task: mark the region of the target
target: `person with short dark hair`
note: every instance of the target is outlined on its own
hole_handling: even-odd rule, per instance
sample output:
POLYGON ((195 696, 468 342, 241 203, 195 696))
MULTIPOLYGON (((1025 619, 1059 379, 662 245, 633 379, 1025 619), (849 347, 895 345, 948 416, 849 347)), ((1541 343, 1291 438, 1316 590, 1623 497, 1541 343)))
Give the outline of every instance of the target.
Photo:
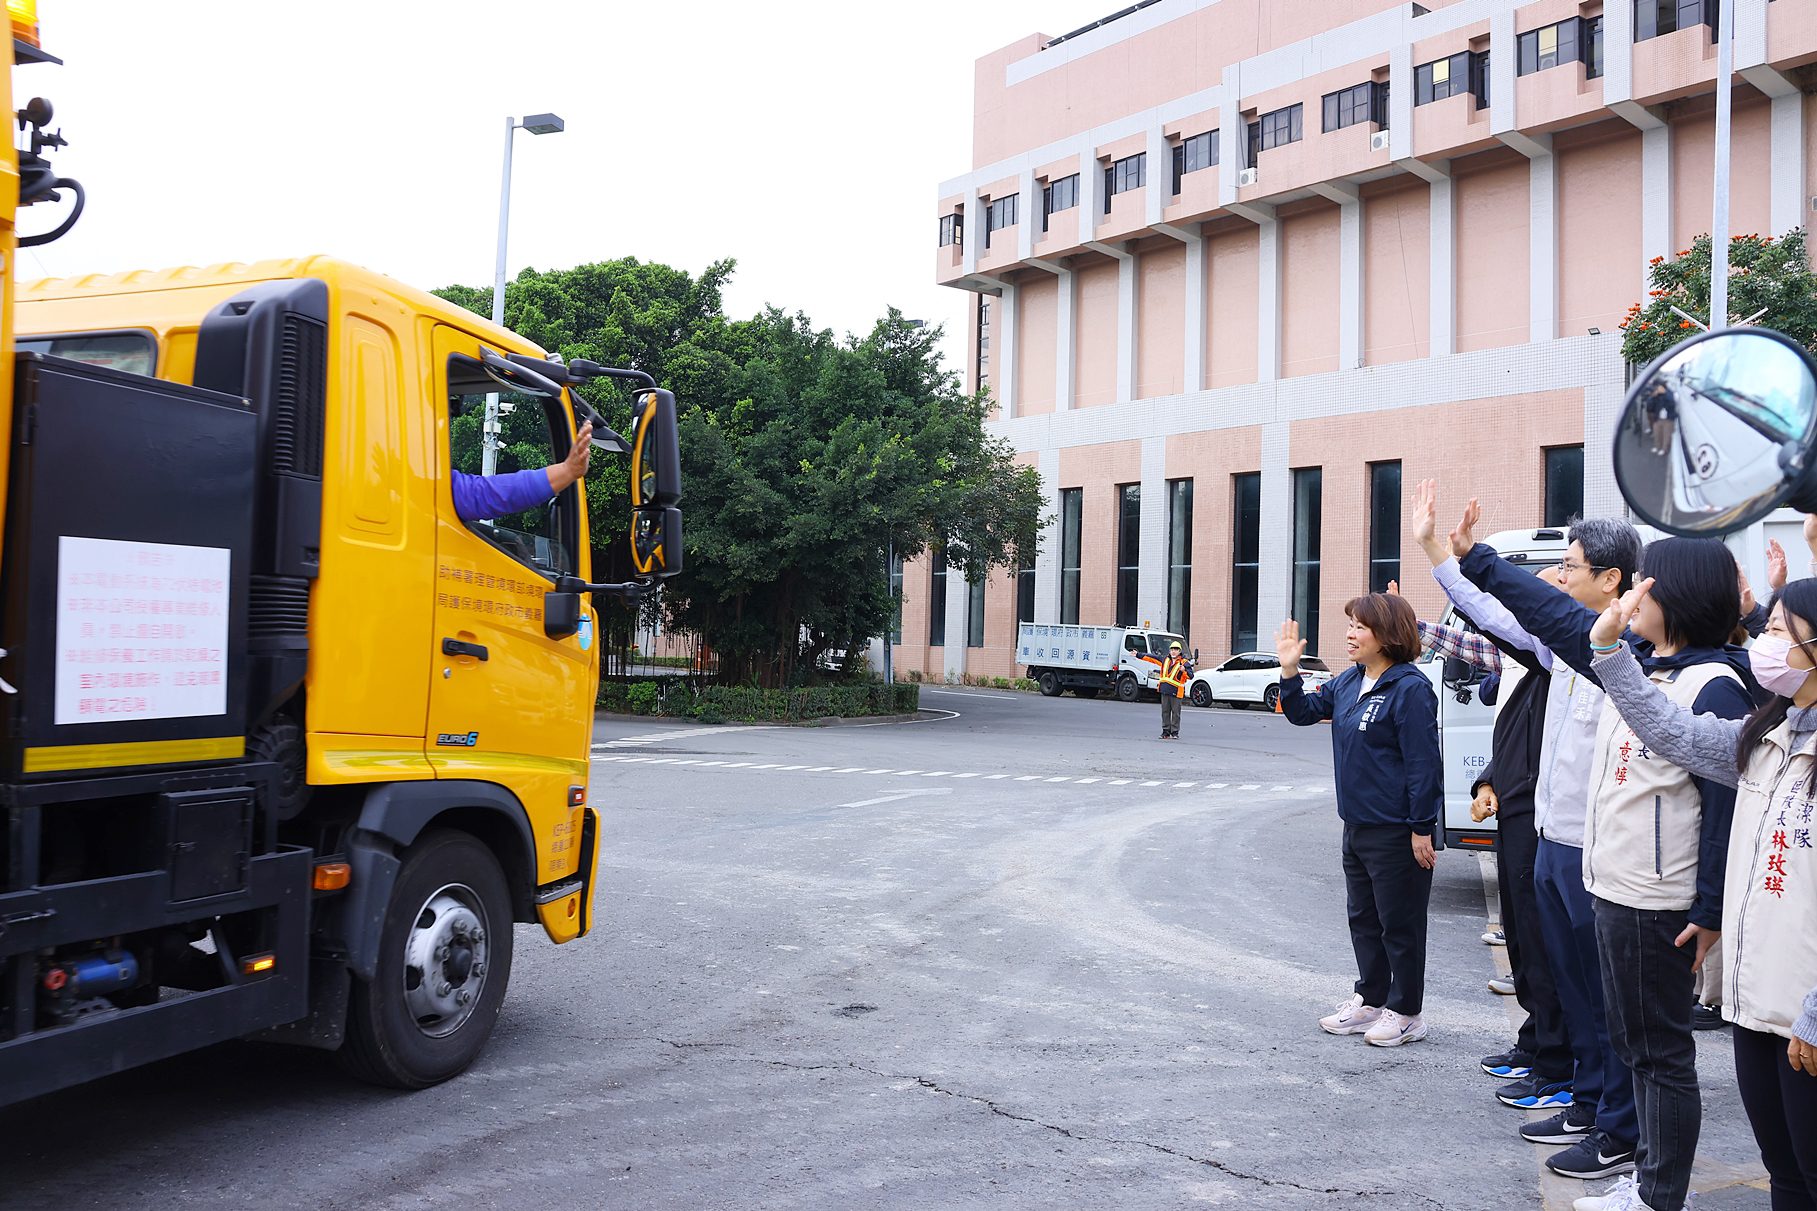
POLYGON ((1348 602, 1346 642, 1352 666, 1314 693, 1305 692, 1298 668, 1306 646, 1296 621, 1288 620, 1277 633, 1283 715, 1296 726, 1331 721, 1337 805, 1343 824, 1343 857, 1350 931, 1360 973, 1351 997, 1319 1022, 1331 1034, 1362 1034, 1368 1044, 1390 1047, 1427 1038, 1428 1028, 1422 1017, 1428 909, 1434 863, 1433 833, 1442 807, 1442 760, 1437 727, 1437 698, 1431 682, 1414 663, 1422 651, 1414 609, 1397 595, 1369 594, 1348 602))

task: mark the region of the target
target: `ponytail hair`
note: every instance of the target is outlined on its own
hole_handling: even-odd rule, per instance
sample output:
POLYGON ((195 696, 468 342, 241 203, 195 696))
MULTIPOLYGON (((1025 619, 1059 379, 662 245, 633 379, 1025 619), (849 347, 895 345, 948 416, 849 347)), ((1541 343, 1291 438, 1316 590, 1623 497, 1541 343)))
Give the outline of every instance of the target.
MULTIPOLYGON (((1796 642, 1817 638, 1817 579, 1804 579, 1790 582, 1776 593, 1769 605, 1769 614, 1774 607, 1782 607, 1786 626, 1796 642)), ((1764 704, 1758 707, 1747 717, 1738 739, 1736 761, 1738 769, 1745 769, 1753 753, 1765 737, 1783 722, 1792 706, 1792 700, 1775 694, 1764 704)))

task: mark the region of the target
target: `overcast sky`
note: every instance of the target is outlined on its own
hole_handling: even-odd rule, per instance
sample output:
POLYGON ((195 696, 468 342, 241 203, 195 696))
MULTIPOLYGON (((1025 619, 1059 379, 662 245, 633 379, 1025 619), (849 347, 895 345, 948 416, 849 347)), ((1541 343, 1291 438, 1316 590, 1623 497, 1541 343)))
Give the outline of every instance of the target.
MULTIPOLYGON (((964 296, 933 285, 937 183, 970 169, 972 74, 976 58, 1032 32, 1063 33, 1122 6, 1114 0, 659 0, 651 4, 610 0, 372 0, 351 4, 232 0, 39 0, 45 48, 66 61, 17 71, 18 103, 36 93, 52 99, 69 144, 52 162, 88 187, 89 209, 69 237, 22 255, 22 278, 330 252, 425 288, 492 279, 504 116, 553 110, 567 121, 565 134, 516 137, 509 270, 559 268, 628 254, 697 271, 718 257, 739 260, 727 311, 744 317, 773 302, 838 331, 865 331, 888 305, 958 330, 964 296)), ((50 220, 26 213, 21 228, 39 230, 50 220)))

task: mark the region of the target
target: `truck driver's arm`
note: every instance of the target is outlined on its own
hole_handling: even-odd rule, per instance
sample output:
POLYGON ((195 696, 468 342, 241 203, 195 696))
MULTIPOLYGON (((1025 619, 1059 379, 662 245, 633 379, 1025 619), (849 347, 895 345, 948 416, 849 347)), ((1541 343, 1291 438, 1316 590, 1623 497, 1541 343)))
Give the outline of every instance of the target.
POLYGON ((457 471, 453 473, 452 488, 456 514, 464 521, 484 520, 519 512, 539 505, 558 495, 586 474, 590 457, 591 422, 584 425, 564 460, 540 469, 529 469, 503 475, 477 476, 457 471))

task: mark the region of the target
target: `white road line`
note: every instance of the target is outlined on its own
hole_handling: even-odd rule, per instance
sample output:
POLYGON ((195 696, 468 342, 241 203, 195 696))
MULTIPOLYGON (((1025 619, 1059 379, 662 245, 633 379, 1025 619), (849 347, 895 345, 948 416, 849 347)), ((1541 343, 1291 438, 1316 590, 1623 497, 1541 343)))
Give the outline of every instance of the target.
POLYGON ((963 772, 952 775, 957 779, 962 779, 977 778, 981 776, 978 772, 963 772))
POLYGON ((861 772, 862 767, 843 767, 830 771, 842 774, 857 772, 861 772))
POLYGON ((1058 776, 1044 779, 1048 783, 1065 783, 1073 780, 1068 776, 1058 776))
POLYGON ((701 763, 702 767, 715 766, 721 766, 727 764, 722 760, 702 761, 701 763))
MULTIPOLYGON (((602 754, 593 756, 594 761, 658 765, 663 764, 732 770, 850 774, 859 773, 877 776, 998 780, 1052 784, 1158 787, 1177 789, 1202 788, 1212 792, 1229 789, 1232 784, 1221 782, 1178 781, 1170 783, 1163 779, 1108 778, 1100 776, 989 773, 970 771, 935 770, 818 766, 693 758, 664 757, 652 755, 602 754)), ((1330 794, 1332 788, 1322 785, 1297 788, 1290 784, 1243 783, 1235 787, 1241 791, 1293 792, 1297 789, 1309 794, 1330 794)))
POLYGON ((872 769, 864 772, 875 775, 893 774, 896 771, 886 768, 872 769))
POLYGON ((926 777, 935 777, 948 776, 952 771, 939 770, 927 772, 921 776, 926 777))
POLYGON ((1080 778, 1076 779, 1077 783, 1081 785, 1092 784, 1102 781, 1102 778, 1092 777, 1080 778))
POLYGON ((994 773, 992 774, 985 775, 986 780, 1001 780, 1009 777, 1008 775, 1000 773, 994 773))
POLYGON ((804 772, 826 772, 832 770, 833 767, 825 766, 820 766, 818 767, 807 767, 804 772))
POLYGON ((1225 783, 1212 783, 1207 785, 1209 789, 1219 790, 1224 789, 1229 785, 1225 783))
POLYGON ((912 769, 907 769, 894 772, 896 776, 913 776, 920 775, 923 771, 912 769))
POLYGON ((1129 779, 1112 779, 1108 784, 1122 786, 1131 784, 1133 780, 1129 779))
POLYGON ((1041 777, 1037 775, 1026 775, 1024 776, 1019 776, 1014 779, 1019 782, 1036 781, 1041 777))
POLYGON ((802 765, 787 765, 778 767, 780 772, 792 771, 805 769, 806 767, 802 765))
POLYGON ((751 765, 753 763, 747 762, 735 762, 733 763, 727 763, 726 768, 743 768, 751 765))
POLYGON ((1294 789, 1291 785, 1275 785, 1270 788, 1271 791, 1290 791, 1294 789))
POLYGON ((864 800, 840 804, 837 806, 852 808, 873 806, 918 796, 950 794, 950 788, 929 788, 925 789, 911 789, 892 792, 876 797, 864 800))
POLYGON ((1144 787, 1157 787, 1162 785, 1162 782, 1157 780, 1150 780, 1140 783, 1144 787))
POLYGON ((1187 781, 1174 783, 1172 787, 1179 789, 1191 788, 1197 785, 1197 782, 1187 781))
POLYGON ((1247 791, 1259 790, 1260 788, 1259 784, 1244 784, 1237 788, 1240 790, 1247 791))

